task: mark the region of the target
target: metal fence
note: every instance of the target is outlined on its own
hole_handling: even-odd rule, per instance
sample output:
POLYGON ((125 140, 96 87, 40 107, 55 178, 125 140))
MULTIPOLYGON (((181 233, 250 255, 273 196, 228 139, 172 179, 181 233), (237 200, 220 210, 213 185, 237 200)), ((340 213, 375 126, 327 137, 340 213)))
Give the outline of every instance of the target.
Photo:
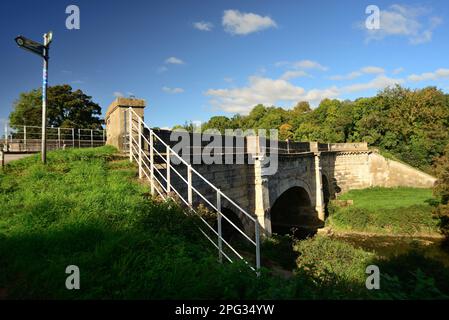
POLYGON ((257 271, 260 267, 260 227, 256 217, 248 213, 196 170, 178 154, 152 129, 147 126, 140 117, 130 108, 128 112, 128 133, 129 161, 136 161, 138 165, 139 177, 148 179, 152 195, 158 195, 165 200, 171 198, 183 205, 191 212, 197 215, 202 223, 198 226, 200 231, 218 250, 219 261, 223 262, 223 258, 232 263, 236 257, 246 263, 252 270, 257 271), (248 262, 248 257, 244 257, 244 250, 239 250, 230 244, 223 236, 223 220, 232 227, 246 243, 245 244, 255 250, 254 262, 248 262), (233 222, 223 211, 222 205, 224 201, 235 211, 254 227, 254 234, 250 236, 233 222), (207 221, 201 213, 205 209, 216 214, 214 221, 207 221), (173 158, 179 163, 174 165, 173 158))
MULTIPOLYGON (((104 145, 106 140, 105 130, 99 129, 90 129, 51 127, 46 128, 46 135, 47 149, 50 150, 60 149, 69 147, 73 148, 96 147, 104 145)), ((41 149, 41 142, 42 132, 41 127, 35 126, 26 126, 16 125, 11 128, 5 127, 5 132, 2 140, 0 138, 0 144, 3 149, 8 151, 23 152, 39 152, 41 149)))

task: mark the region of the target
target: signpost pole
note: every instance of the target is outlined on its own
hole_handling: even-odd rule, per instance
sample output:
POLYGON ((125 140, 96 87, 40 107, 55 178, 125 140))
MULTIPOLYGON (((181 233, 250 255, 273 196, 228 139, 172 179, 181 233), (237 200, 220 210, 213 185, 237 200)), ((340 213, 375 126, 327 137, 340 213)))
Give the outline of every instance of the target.
POLYGON ((46 164, 46 136, 47 114, 46 109, 47 101, 47 97, 48 75, 48 39, 46 35, 44 35, 44 43, 45 49, 44 47, 43 66, 43 75, 42 98, 42 128, 41 157, 42 163, 46 164))

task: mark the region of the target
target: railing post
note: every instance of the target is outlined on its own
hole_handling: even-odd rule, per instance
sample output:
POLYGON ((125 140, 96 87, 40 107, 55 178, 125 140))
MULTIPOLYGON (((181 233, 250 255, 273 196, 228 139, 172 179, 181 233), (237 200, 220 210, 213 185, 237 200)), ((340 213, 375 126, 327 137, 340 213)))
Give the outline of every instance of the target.
POLYGON ((217 218, 218 238, 219 258, 220 263, 224 262, 223 261, 222 241, 222 222, 221 203, 221 196, 219 188, 217 191, 217 218))
POLYGON ((92 129, 90 130, 91 134, 91 147, 93 147, 93 130, 92 129))
POLYGON ((26 126, 24 126, 24 146, 26 152, 27 150, 27 133, 26 126))
POLYGON ((128 127, 128 137, 129 155, 129 159, 131 163, 133 160, 132 143, 132 121, 133 121, 132 117, 131 106, 128 110, 128 122, 129 120, 128 127))
POLYGON ((192 194, 192 168, 190 164, 187 167, 188 192, 188 203, 191 208, 193 203, 192 194))
POLYGON ((105 143, 105 131, 103 128, 102 133, 102 139, 104 145, 105 143))
POLYGON ((138 126, 138 151, 139 153, 138 158, 139 164, 138 162, 139 172, 139 179, 142 179, 143 175, 142 160, 142 126, 141 119, 139 116, 137 120, 138 126))
POLYGON ((70 129, 72 130, 72 148, 75 148, 75 137, 74 128, 70 129))
POLYGON ((170 149, 169 145, 167 145, 166 152, 166 164, 167 162, 166 170, 167 188, 167 193, 168 195, 171 191, 171 181, 170 173, 171 175, 170 168, 171 164, 170 153, 170 149))
POLYGON ((259 271, 261 266, 260 259, 260 229, 258 220, 256 218, 255 223, 255 233, 256 251, 256 268, 257 274, 259 277, 260 273, 259 271))
POLYGON ((78 129, 78 146, 80 149, 81 145, 81 129, 78 129))
POLYGON ((61 138, 60 131, 60 127, 57 128, 58 140, 58 149, 62 148, 61 147, 61 138))
POLYGON ((150 155, 150 181, 151 193, 153 196, 155 192, 154 181, 154 139, 152 130, 150 129, 149 145, 150 155))

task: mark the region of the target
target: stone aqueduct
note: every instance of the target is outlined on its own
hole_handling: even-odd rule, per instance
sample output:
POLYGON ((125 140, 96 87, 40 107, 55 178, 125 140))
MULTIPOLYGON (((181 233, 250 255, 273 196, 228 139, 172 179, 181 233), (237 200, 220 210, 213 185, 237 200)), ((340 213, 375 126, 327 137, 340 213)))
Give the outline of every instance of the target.
MULTIPOLYGON (((278 168, 275 174, 265 175, 264 162, 256 153, 253 161, 247 161, 243 164, 192 164, 194 168, 248 212, 255 215, 264 231, 268 235, 293 228, 317 228, 323 225, 328 201, 349 190, 378 186, 389 187, 404 186, 429 188, 433 186, 435 178, 414 168, 396 161, 386 159, 375 151, 369 149, 366 143, 324 144, 314 142, 300 143, 289 143, 279 141, 277 150, 278 168)), ((127 132, 126 110, 130 107, 142 117, 145 104, 143 100, 123 98, 117 98, 109 107, 106 115, 107 135, 107 143, 126 151, 125 139, 127 132)), ((222 205, 227 214, 234 215, 235 222, 241 224, 248 234, 252 234, 254 225, 248 222, 243 215, 238 216, 224 200, 222 205)), ((204 194, 208 194, 207 183, 199 184, 204 194)), ((169 131, 159 130, 160 136, 168 137, 169 131)), ((173 185, 176 185, 176 177, 173 177, 173 185)), ((245 157, 249 156, 245 149, 245 157)))

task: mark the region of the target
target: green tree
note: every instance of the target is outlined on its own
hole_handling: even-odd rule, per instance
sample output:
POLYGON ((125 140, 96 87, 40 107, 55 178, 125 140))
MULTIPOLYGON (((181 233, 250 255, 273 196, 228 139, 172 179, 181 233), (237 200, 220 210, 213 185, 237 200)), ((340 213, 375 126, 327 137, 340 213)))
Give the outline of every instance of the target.
POLYGON ((287 123, 283 123, 279 128, 279 139, 281 140, 285 140, 289 139, 289 140, 293 138, 294 134, 292 130, 292 125, 291 125, 287 123))
MULTIPOLYGON (((47 120, 49 126, 101 129, 103 121, 100 117, 101 115, 101 107, 96 103, 92 101, 92 97, 86 95, 80 90, 73 91, 70 85, 65 84, 48 87, 47 102, 47 120)), ((29 92, 21 93, 19 98, 14 103, 13 111, 9 114, 10 126, 28 125, 41 126, 42 109, 41 105, 42 93, 42 89, 36 89, 29 92)))
POLYGON ((204 124, 203 129, 204 130, 211 129, 215 129, 219 131, 223 134, 224 134, 226 129, 233 129, 233 125, 232 121, 228 118, 224 116, 213 116, 208 122, 204 124))
POLYGON ((441 231, 443 235, 445 235, 447 241, 449 242, 449 143, 446 148, 445 154, 437 160, 435 165, 436 169, 436 173, 438 178, 434 188, 434 194, 440 198, 440 204, 436 208, 433 213, 435 218, 439 219, 439 226, 441 231))

